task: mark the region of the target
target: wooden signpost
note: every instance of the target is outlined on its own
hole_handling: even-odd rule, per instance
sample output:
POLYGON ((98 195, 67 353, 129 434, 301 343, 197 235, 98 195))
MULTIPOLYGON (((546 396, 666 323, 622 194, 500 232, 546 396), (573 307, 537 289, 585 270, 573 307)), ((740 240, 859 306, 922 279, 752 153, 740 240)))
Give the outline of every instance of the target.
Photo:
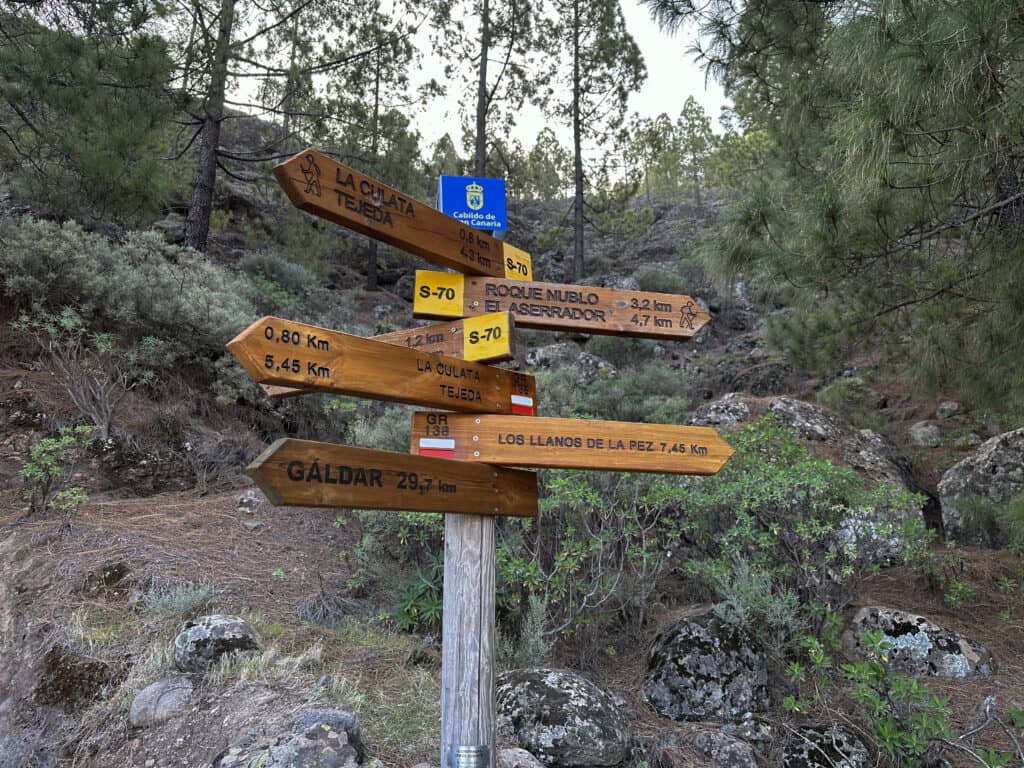
POLYGON ((471 462, 482 462, 512 466, 585 469, 703 475, 716 474, 734 451, 712 428, 578 419, 550 418, 522 419, 500 415, 475 415, 419 412, 412 416, 411 453, 471 462))
POLYGON ((532 280, 532 265, 529 254, 468 226, 380 182, 339 163, 316 150, 307 150, 274 168, 274 175, 290 200, 297 208, 420 256, 441 266, 466 273, 522 280, 532 280))
MULTIPOLYGON (((499 312, 445 323, 441 323, 368 337, 373 340, 432 354, 440 354, 461 359, 479 362, 498 362, 510 359, 515 356, 514 321, 508 313, 499 312)), ((265 384, 261 384, 262 389, 272 398, 290 397, 316 392, 317 390, 265 384)))
POLYGON ((515 281, 490 277, 468 277, 464 275, 417 270, 414 296, 414 316, 430 318, 470 317, 502 310, 511 313, 520 327, 583 332, 589 334, 618 335, 659 339, 685 340, 691 338, 710 321, 709 315, 689 296, 573 285, 515 281))
POLYGON ((417 413, 413 415, 412 455, 289 439, 276 441, 248 469, 274 504, 446 512, 442 644, 442 768, 456 747, 485 747, 494 768, 494 686, 495 560, 494 515, 536 516, 537 494, 536 475, 495 465, 576 468, 706 475, 719 471, 733 451, 711 428, 536 417, 536 385, 532 377, 478 363, 511 357, 514 326, 673 340, 688 340, 710 321, 708 314, 689 296, 533 282, 530 256, 313 150, 307 150, 273 169, 276 178, 296 207, 465 274, 417 271, 414 315, 458 321, 369 339, 271 317, 256 322, 227 346, 255 381, 277 395, 332 392, 424 405, 463 413, 417 413))
POLYGON ((293 439, 279 439, 251 463, 247 471, 273 504, 315 507, 330 507, 534 517, 537 511, 537 476, 530 472, 363 448, 293 439))
POLYGON ((354 395, 461 411, 533 415, 536 405, 536 385, 532 376, 468 361, 432 354, 273 317, 265 317, 253 324, 226 346, 256 383, 301 388, 305 390, 354 395))

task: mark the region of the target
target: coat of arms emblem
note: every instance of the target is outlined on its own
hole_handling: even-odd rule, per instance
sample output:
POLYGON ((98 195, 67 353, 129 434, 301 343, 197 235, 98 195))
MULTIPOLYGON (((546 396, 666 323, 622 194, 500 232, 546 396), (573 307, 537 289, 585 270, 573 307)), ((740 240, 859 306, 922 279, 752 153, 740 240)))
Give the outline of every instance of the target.
POLYGON ((483 189, 476 181, 466 186, 466 204, 473 211, 479 210, 484 206, 483 189))

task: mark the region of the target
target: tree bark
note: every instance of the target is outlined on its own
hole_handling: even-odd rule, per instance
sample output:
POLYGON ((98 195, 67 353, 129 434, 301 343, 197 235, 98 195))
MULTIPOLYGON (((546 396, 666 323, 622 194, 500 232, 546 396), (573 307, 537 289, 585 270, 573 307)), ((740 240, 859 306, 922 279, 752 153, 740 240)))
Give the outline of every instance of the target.
POLYGON ((185 244, 199 251, 206 251, 215 182, 220 129, 223 116, 228 65, 230 57, 230 46, 236 0, 221 0, 218 35, 208 92, 204 105, 203 123, 195 173, 185 228, 185 244))
POLYGON ((580 39, 581 31, 580 0, 573 0, 573 90, 572 113, 574 153, 574 226, 573 282, 582 281, 584 256, 584 228, 583 205, 584 181, 581 143, 582 139, 581 108, 580 39))
POLYGON ((481 18, 480 61, 478 75, 478 88, 476 114, 476 128, 474 170, 475 176, 486 176, 487 138, 486 130, 488 105, 487 70, 490 42, 489 0, 483 0, 481 18))

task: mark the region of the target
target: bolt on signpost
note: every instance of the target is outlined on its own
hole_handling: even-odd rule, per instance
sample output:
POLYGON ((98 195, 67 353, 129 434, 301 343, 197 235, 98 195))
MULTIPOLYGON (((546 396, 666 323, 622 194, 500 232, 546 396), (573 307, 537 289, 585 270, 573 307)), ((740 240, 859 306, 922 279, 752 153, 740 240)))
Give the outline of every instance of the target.
POLYGON ((414 315, 455 321, 368 339, 272 317, 260 319, 227 345, 246 371, 274 397, 330 391, 450 410, 414 414, 410 455, 290 439, 278 440, 251 464, 248 471, 274 504, 446 512, 443 604, 441 768, 494 767, 495 516, 536 516, 537 510, 536 474, 508 467, 558 467, 705 475, 717 473, 733 452, 712 428, 537 418, 537 395, 534 377, 482 364, 512 357, 515 325, 541 329, 680 340, 691 338, 711 320, 689 296, 533 282, 530 255, 474 227, 502 230, 503 215, 489 215, 487 186, 472 179, 454 182, 467 207, 453 218, 310 149, 274 168, 275 176, 294 206, 462 273, 416 272, 414 315))

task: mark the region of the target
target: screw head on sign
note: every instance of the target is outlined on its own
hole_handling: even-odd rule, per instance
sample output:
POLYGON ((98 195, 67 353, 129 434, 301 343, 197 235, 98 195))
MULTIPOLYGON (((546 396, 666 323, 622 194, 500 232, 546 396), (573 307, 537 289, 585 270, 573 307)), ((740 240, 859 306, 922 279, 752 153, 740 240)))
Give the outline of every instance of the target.
POLYGON ((477 419, 476 417, 475 422, 478 426, 481 422, 482 421, 478 418, 477 419))
POLYGON ((478 457, 480 456, 480 452, 478 451, 474 451, 474 457, 478 457))
POLYGON ((474 435, 473 438, 472 438, 474 442, 478 442, 479 441, 479 437, 478 435, 474 435))

